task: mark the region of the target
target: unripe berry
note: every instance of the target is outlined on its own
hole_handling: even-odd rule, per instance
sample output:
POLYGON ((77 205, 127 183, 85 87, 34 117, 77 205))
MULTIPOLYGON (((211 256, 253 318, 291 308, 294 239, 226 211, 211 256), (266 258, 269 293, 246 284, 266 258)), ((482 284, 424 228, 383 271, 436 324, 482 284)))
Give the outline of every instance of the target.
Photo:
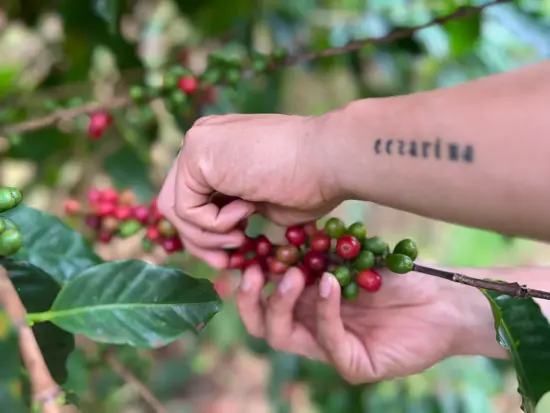
POLYGON ((133 209, 131 206, 125 205, 120 205, 115 208, 114 216, 119 220, 124 221, 132 218, 133 213, 133 209))
POLYGON ((414 261, 418 255, 418 248, 415 242, 411 239, 402 239, 395 247, 392 253, 406 255, 414 261))
POLYGON ((135 204, 136 202, 136 197, 135 193, 131 190, 130 189, 126 189, 119 194, 118 200, 119 204, 123 205, 127 205, 131 206, 135 204))
POLYGON ((298 248, 293 245, 284 245, 278 247, 276 253, 276 258, 281 262, 289 266, 291 266, 297 263, 300 257, 300 252, 298 248))
POLYGON ((306 267, 312 271, 317 272, 325 272, 327 265, 327 256, 323 253, 318 251, 314 251, 310 250, 305 254, 303 259, 303 263, 306 267))
POLYGON ((325 252, 329 250, 331 245, 331 238, 326 234, 322 232, 317 232, 311 239, 310 244, 310 248, 315 251, 325 252))
POLYGON ((135 219, 143 223, 147 223, 149 221, 150 213, 149 208, 143 205, 139 205, 133 208, 133 215, 135 219))
POLYGON ((333 274, 342 288, 346 286, 350 283, 352 278, 351 275, 350 269, 344 266, 343 266, 336 268, 333 272, 333 274))
POLYGON ((183 245, 179 237, 175 237, 166 238, 162 239, 161 244, 164 250, 169 254, 183 250, 183 245))
POLYGON ((358 288, 358 284, 353 281, 349 283, 349 284, 342 288, 341 293, 344 298, 348 301, 352 302, 356 300, 358 296, 359 291, 358 288))
POLYGON ((414 266, 414 262, 408 255, 392 253, 387 255, 385 261, 387 268, 391 271, 398 274, 404 274, 409 272, 413 270, 414 266))
POLYGON ((93 139, 99 139, 103 134, 106 128, 110 125, 112 121, 112 117, 108 112, 102 111, 98 111, 90 115, 88 130, 88 135, 93 139))
POLYGON ((67 199, 64 204, 64 210, 67 215, 76 215, 80 213, 81 209, 81 205, 79 201, 74 199, 67 199))
POLYGON ((382 279, 380 275, 376 271, 372 270, 363 270, 358 273, 357 278, 357 282, 358 286, 368 292, 372 292, 372 293, 376 292, 381 288, 382 284, 382 279))
POLYGON ((153 242, 155 242, 159 240, 160 238, 160 234, 158 228, 154 225, 152 225, 148 227, 146 231, 146 238, 147 238, 153 242))
POLYGON ((336 246, 336 251, 339 256, 344 259, 350 260, 356 257, 359 253, 361 249, 361 245, 359 241, 354 237, 350 235, 345 235, 338 238, 336 246))
POLYGON ((358 239, 360 241, 366 240, 367 232, 366 226, 363 223, 358 221, 354 223, 349 227, 347 231, 349 235, 351 235, 358 239))
POLYGON ((17 227, 5 229, 0 235, 0 256, 8 256, 14 254, 19 251, 22 246, 23 242, 23 237, 21 231, 17 227))
POLYGON ((112 188, 108 188, 100 192, 100 201, 108 203, 117 203, 119 199, 119 196, 116 190, 112 188))
POLYGON ((239 270, 244 268, 245 260, 245 254, 244 254, 240 252, 236 251, 232 253, 231 253, 229 257, 228 268, 231 269, 239 269, 239 270))
POLYGON ((334 217, 328 220, 325 225, 325 230, 327 234, 328 235, 332 238, 339 238, 345 234, 347 229, 344 222, 341 219, 334 217))
POLYGON ((187 94, 191 94, 195 92, 198 88, 198 82, 196 78, 192 77, 181 77, 178 81, 178 88, 182 91, 187 94))
POLYGON ((299 226, 292 226, 288 227, 285 233, 285 236, 289 244, 299 247, 306 243, 307 239, 307 235, 303 227, 299 226))
POLYGON ((160 233, 163 237, 173 237, 177 235, 178 234, 177 230, 173 224, 169 221, 166 219, 162 219, 158 222, 157 226, 160 233))
POLYGON ((116 218, 109 216, 110 217, 106 217, 102 220, 101 227, 102 231, 106 233, 113 233, 117 231, 119 222, 116 218))
POLYGON ((270 255, 273 249, 273 246, 270 240, 264 235, 259 235, 256 239, 256 245, 255 250, 257 255, 263 257, 270 255))

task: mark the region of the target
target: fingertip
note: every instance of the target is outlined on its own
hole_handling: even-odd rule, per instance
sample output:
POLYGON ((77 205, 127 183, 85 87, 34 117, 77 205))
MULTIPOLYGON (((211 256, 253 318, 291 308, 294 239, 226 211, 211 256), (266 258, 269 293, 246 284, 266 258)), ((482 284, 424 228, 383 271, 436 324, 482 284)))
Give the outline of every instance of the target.
POLYGON ((241 278, 241 281, 239 285, 239 291, 245 294, 250 293, 256 290, 261 290, 263 283, 264 278, 262 268, 258 265, 252 265, 243 271, 241 278))
POLYGON ((340 297, 340 287, 338 282, 333 274, 327 272, 322 275, 319 285, 319 294, 320 298, 324 300, 328 300, 340 297))

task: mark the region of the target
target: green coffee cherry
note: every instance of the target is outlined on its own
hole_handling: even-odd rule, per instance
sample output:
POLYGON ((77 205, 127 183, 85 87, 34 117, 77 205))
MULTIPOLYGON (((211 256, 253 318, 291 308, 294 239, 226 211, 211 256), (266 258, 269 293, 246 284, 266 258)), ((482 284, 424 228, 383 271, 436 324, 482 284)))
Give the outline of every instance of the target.
POLYGON ((4 212, 13 208, 20 204, 22 200, 22 195, 19 189, 14 187, 5 187, 0 189, 0 212, 4 212))
POLYGON ((346 232, 346 228, 345 224, 341 219, 334 217, 328 220, 325 225, 325 229, 327 234, 328 235, 332 238, 338 238, 345 234, 346 232))
POLYGON ((140 86, 136 85, 137 86, 132 86, 129 92, 130 98, 135 102, 141 102, 145 99, 146 95, 146 92, 144 88, 140 86))
POLYGON ((333 271, 333 274, 342 288, 348 285, 351 281, 351 274, 350 270, 346 267, 342 266, 337 268, 333 271))
POLYGON ((404 274, 409 272, 413 270, 414 266, 414 262, 409 256, 402 254, 397 254, 393 253, 388 255, 385 260, 386 265, 389 270, 395 273, 400 274, 404 274))
POLYGON ((359 271, 370 269, 374 267, 376 261, 376 257, 375 256, 372 252, 368 250, 363 250, 365 251, 361 251, 359 255, 355 258, 354 263, 355 268, 359 271))
POLYGON ((203 73, 201 77, 201 80, 203 83, 212 85, 220 83, 220 82, 222 78, 222 71, 218 68, 211 67, 211 68, 206 69, 203 73))
POLYGON ((8 225, 6 221, 7 220, 2 217, 0 217, 0 234, 6 230, 8 225))
POLYGON ((350 225, 347 231, 349 235, 351 235, 358 239, 359 241, 363 241, 366 239, 367 235, 367 231, 366 227, 363 222, 358 221, 350 225))
POLYGON ((377 236, 373 236, 375 237, 367 238, 363 243, 363 249, 370 251, 375 255, 382 255, 386 253, 389 247, 387 243, 377 236))
POLYGON ((153 243, 149 238, 145 237, 142 240, 142 247, 143 251, 148 252, 152 251, 154 244, 153 243))
POLYGON ((188 101, 188 97, 186 93, 178 89, 176 90, 175 90, 171 93, 170 98, 174 104, 180 106, 184 104, 188 101))
POLYGON ((8 256, 13 254, 17 252, 22 246, 23 240, 22 235, 19 229, 15 228, 7 229, 0 234, 0 256, 8 256))
POLYGON ((354 301, 357 297, 359 293, 358 284, 354 281, 349 283, 349 284, 342 288, 342 295, 346 300, 350 301, 354 301))
POLYGON ((413 261, 417 258, 418 254, 418 249, 416 243, 411 239, 404 239, 397 243, 392 253, 398 254, 402 254, 410 257, 413 261))
POLYGON ((118 231, 120 237, 123 238, 127 238, 132 236, 139 232, 143 227, 142 223, 136 220, 129 220, 124 222, 119 226, 118 231))

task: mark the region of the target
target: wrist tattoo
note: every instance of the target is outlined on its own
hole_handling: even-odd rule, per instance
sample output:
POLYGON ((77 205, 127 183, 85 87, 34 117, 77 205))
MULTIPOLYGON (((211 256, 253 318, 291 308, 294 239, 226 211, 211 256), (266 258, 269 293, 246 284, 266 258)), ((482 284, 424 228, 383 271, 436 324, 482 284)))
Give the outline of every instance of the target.
POLYGON ((432 141, 408 141, 400 139, 377 139, 374 144, 374 150, 376 154, 383 155, 391 155, 404 156, 416 158, 441 160, 445 159, 454 162, 473 163, 474 159, 474 149, 472 145, 454 143, 452 142, 443 142, 439 137, 432 141))

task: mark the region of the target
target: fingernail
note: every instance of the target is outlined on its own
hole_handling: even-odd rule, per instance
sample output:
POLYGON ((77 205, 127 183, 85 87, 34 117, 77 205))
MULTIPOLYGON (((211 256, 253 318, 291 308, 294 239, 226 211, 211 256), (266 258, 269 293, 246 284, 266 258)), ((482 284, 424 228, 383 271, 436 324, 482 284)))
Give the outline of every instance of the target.
POLYGON ((246 293, 247 292, 251 289, 252 283, 251 277, 243 276, 240 283, 239 287, 240 291, 241 291, 246 293))
POLYGON ((278 290, 281 294, 285 294, 289 292, 291 290, 292 286, 292 281, 289 276, 285 277, 284 277, 280 283, 279 282, 278 290))
POLYGON ((332 286, 332 276, 329 274, 325 273, 322 277, 319 287, 319 293, 320 297, 324 298, 328 298, 331 292, 332 286))
POLYGON ((232 242, 228 242, 224 244, 223 244, 222 248, 225 249, 234 249, 240 247, 242 244, 242 242, 234 241, 232 242))

